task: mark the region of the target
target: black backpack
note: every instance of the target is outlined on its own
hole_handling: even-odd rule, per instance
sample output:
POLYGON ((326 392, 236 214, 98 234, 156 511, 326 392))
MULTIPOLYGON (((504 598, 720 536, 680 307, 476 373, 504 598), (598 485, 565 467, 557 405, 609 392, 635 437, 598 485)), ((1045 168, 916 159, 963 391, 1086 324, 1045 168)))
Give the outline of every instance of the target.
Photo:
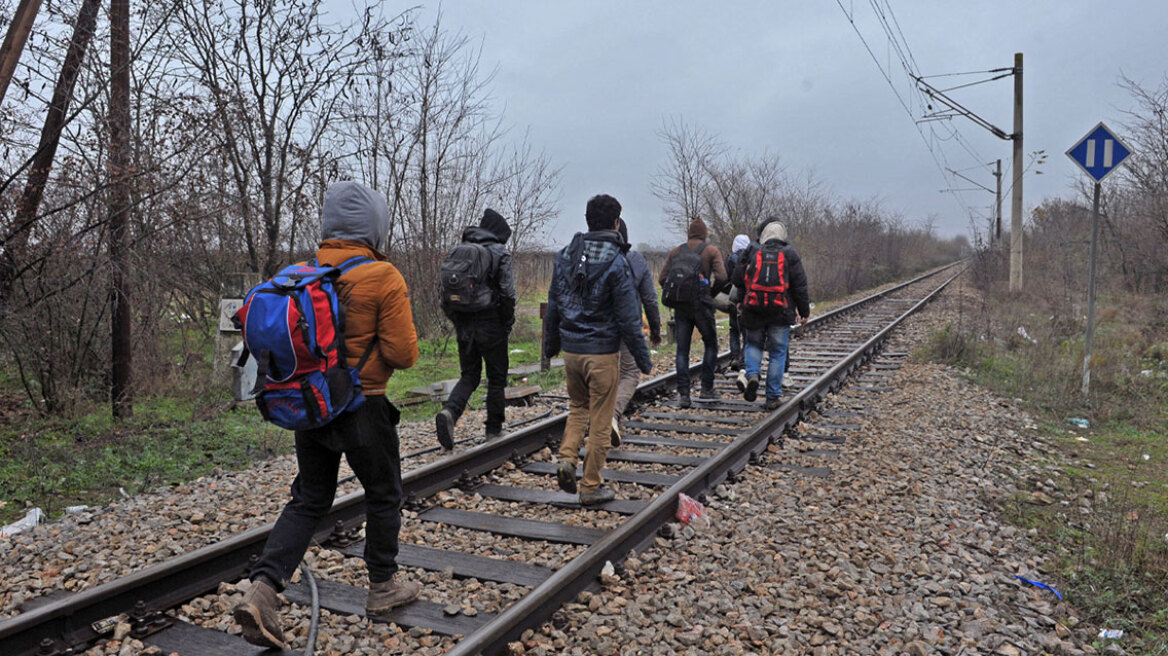
POLYGON ((493 272, 493 258, 487 247, 480 243, 464 242, 456 246, 443 261, 440 271, 441 291, 442 295, 441 302, 446 309, 457 312, 476 312, 495 307, 495 295, 491 280, 493 272))
POLYGON ((709 295, 708 284, 704 279, 701 254, 708 245, 703 241, 695 249, 691 249, 687 244, 683 244, 671 260, 663 276, 662 289, 662 302, 669 308, 685 307, 694 304, 703 295, 709 295))
POLYGON ((752 253, 750 259, 746 264, 745 279, 745 296, 742 303, 748 308, 763 309, 786 308, 788 304, 788 280, 785 254, 781 246, 763 246, 752 253))

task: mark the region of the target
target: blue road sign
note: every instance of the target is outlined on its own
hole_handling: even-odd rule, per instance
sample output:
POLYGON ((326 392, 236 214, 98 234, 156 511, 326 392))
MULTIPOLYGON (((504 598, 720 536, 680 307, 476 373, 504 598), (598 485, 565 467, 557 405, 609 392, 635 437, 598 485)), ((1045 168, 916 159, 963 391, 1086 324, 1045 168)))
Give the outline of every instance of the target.
POLYGON ((1130 149, 1101 122, 1066 153, 1076 164, 1098 183, 1117 168, 1131 153, 1130 149))

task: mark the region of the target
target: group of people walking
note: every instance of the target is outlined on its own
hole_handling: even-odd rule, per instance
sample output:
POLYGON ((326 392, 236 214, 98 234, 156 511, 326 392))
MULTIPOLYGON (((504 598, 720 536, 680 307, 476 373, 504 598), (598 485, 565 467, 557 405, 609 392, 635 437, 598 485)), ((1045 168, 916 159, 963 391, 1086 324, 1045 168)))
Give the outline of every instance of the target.
MULTIPOLYGON (((383 253, 390 223, 385 197, 357 182, 340 182, 327 189, 322 208, 322 240, 312 265, 339 267, 338 285, 345 318, 342 353, 358 372, 364 401, 324 425, 294 432, 299 472, 291 487, 292 498, 281 513, 251 574, 250 586, 232 612, 246 640, 260 646, 283 647, 286 643, 278 618, 279 594, 289 583, 336 491, 340 457, 343 453, 366 491, 366 558, 369 580, 366 614, 383 619, 393 608, 417 599, 421 585, 396 577, 402 494, 397 411, 385 396, 386 383, 394 370, 412 367, 419 355, 406 281, 383 253), (361 257, 362 266, 341 266, 361 257)), ((570 408, 558 454, 557 485, 587 507, 614 499, 601 474, 610 448, 620 445, 620 422, 642 374, 651 372, 650 346, 659 346, 662 334, 658 298, 646 258, 631 248, 619 201, 604 193, 589 199, 585 211, 586 228, 557 254, 548 294, 543 350, 548 359, 562 353, 570 408), (584 445, 582 473, 576 475, 584 445)), ((778 219, 770 217, 759 226, 757 241, 738 234, 731 254, 724 260, 700 217, 690 223, 686 242, 671 250, 658 277, 664 304, 673 309, 679 405, 691 407, 689 349, 695 329, 703 341, 699 399, 713 400, 721 396, 714 385, 717 351, 714 297, 722 293, 730 301, 732 358, 743 364, 736 383, 747 401, 756 400, 764 347, 771 353, 765 391, 767 408, 778 406, 790 325, 806 321, 810 313, 805 272, 778 219)), ((442 309, 456 327, 461 376, 434 420, 440 446, 452 450, 454 430, 486 368, 487 383, 485 433, 489 438, 503 433, 509 335, 515 321, 516 290, 507 242, 512 230, 503 216, 488 208, 442 264, 442 309)))

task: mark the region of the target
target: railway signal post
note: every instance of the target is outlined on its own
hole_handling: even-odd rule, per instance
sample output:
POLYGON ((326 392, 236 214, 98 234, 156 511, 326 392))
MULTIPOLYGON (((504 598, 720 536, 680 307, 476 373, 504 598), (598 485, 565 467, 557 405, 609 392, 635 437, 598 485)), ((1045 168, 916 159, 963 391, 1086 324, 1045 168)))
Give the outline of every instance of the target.
POLYGON ((1088 396, 1090 380, 1090 365, 1094 327, 1094 309, 1096 293, 1097 247, 1101 182, 1131 155, 1131 150, 1101 122, 1065 153, 1094 180, 1092 219, 1092 233, 1090 251, 1088 291, 1088 310, 1081 392, 1085 400, 1088 396))

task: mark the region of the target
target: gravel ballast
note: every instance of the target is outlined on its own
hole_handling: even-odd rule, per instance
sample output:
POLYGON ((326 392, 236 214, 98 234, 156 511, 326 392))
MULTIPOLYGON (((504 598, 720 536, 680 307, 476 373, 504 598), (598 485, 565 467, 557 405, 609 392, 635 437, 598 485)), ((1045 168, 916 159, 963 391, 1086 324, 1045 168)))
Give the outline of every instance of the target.
MULTIPOLYGON (((1052 584, 1028 534, 1001 521, 995 507, 1016 493, 1016 481, 1043 476, 1050 449, 1015 403, 970 385, 946 367, 907 360, 872 392, 846 388, 823 407, 863 412, 846 420, 815 417, 799 426, 801 437, 829 434, 846 438, 841 446, 786 438, 734 483, 709 495, 709 527, 679 527, 672 539, 658 538, 654 547, 629 558, 597 593, 585 593, 556 613, 553 620, 512 645, 513 653, 536 654, 1086 654, 1097 627, 1075 626, 1074 613, 1050 592, 1020 582, 1015 575, 1052 584), (828 468, 824 478, 797 472, 797 468, 828 468), (858 424, 858 429, 831 428, 841 423, 858 424)), ((274 519, 286 500, 296 462, 284 457, 59 520, 0 541, 0 567, 6 584, 0 594, 0 618, 15 616, 25 601, 57 590, 79 591, 274 519)), ((443 653, 455 643, 450 638, 323 611, 317 654, 443 653)), ((459 545, 467 551, 558 567, 581 547, 535 544, 415 521, 407 514, 401 540, 436 547, 459 545)), ((424 583, 422 597, 466 614, 496 613, 524 592, 520 586, 452 579, 448 573, 408 570, 405 574, 424 583)), ((928 331, 955 316, 963 291, 948 292, 895 335, 885 350, 913 352, 928 331)), ((177 616, 237 634, 228 612, 248 584, 244 581, 188 603, 177 616)), ((314 546, 307 557, 317 577, 363 586, 364 563, 314 546)), ((303 649, 310 610, 287 604, 281 612, 295 649, 303 649)), ((435 444, 432 422, 402 425, 403 453, 435 444)), ((506 504, 455 491, 439 502, 462 508, 497 508, 506 504)), ((132 640, 121 639, 91 651, 96 654, 150 653, 132 640)), ((456 438, 481 431, 482 413, 467 413, 456 438)), ((511 422, 540 414, 555 403, 508 410, 511 422)), ((590 515, 606 527, 619 519, 606 513, 580 513, 574 520, 587 526, 590 515)), ((521 475, 510 469, 495 473, 496 481, 517 483, 521 475)), ((625 497, 648 498, 645 490, 630 487, 625 497)), ((573 514, 556 508, 547 517, 564 520, 573 514)))

